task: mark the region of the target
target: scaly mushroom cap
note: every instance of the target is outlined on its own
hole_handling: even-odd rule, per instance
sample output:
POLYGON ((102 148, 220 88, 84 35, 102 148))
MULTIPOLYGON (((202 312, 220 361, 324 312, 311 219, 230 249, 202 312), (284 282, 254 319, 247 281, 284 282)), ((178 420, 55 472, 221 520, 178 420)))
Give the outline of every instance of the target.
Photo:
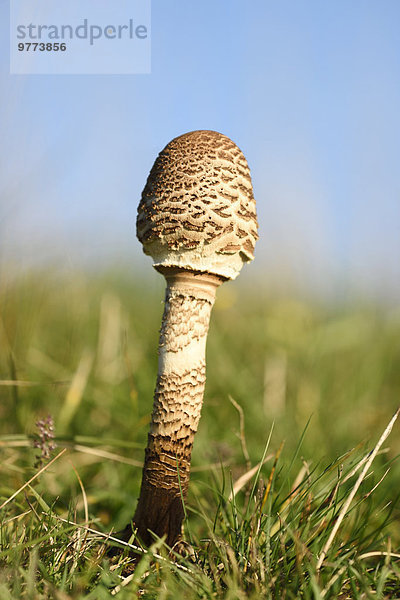
POLYGON ((138 208, 137 225, 137 236, 142 243, 144 252, 153 257, 155 268, 166 267, 177 267, 202 272, 208 272, 230 280, 236 278, 244 262, 253 260, 255 243, 258 238, 256 211, 249 168, 242 152, 228 137, 213 131, 194 131, 173 139, 159 154, 150 173, 138 208))

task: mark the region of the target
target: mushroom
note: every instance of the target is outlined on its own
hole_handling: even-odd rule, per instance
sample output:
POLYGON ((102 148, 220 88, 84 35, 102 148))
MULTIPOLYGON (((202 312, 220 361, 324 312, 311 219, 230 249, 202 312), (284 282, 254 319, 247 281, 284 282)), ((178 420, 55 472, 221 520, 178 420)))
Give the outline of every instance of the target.
POLYGON ((213 131, 194 131, 173 139, 159 154, 151 170, 138 208, 137 237, 142 242, 144 252, 153 258, 154 268, 166 277, 165 305, 160 334, 158 372, 152 417, 142 476, 141 491, 133 521, 139 539, 147 546, 155 539, 152 533, 165 538, 167 544, 172 547, 180 538, 189 479, 192 447, 201 412, 206 376, 205 348, 210 316, 217 287, 224 281, 236 278, 244 262, 253 260, 255 243, 257 239, 257 219, 250 174, 246 159, 240 150, 228 137, 213 131))

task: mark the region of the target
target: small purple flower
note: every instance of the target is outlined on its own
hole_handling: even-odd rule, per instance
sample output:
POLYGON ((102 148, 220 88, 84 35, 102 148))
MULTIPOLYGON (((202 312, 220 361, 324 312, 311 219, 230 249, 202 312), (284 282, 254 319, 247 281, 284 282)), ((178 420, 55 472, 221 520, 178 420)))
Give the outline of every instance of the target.
POLYGON ((36 422, 37 432, 37 436, 33 443, 33 447, 40 449, 41 452, 37 459, 36 465, 37 467, 50 458, 51 452, 57 447, 54 441, 54 422, 52 416, 48 414, 47 418, 41 419, 36 422))

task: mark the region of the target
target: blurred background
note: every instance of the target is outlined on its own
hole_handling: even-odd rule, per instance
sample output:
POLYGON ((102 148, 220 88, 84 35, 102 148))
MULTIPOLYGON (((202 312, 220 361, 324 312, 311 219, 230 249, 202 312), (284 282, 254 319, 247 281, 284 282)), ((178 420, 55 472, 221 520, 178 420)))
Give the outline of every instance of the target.
POLYGON ((398 0, 279 1, 256 0, 247 6, 238 1, 168 2, 152 0, 152 75, 122 76, 9 76, 8 2, 0 2, 1 41, 0 156, 0 238, 1 268, 15 273, 33 267, 53 267, 58 273, 128 266, 131 272, 151 273, 151 267, 135 237, 136 205, 155 157, 171 138, 194 129, 213 129, 230 136, 245 153, 251 169, 259 214, 260 236, 255 263, 245 272, 243 282, 255 279, 270 289, 291 290, 332 299, 360 297, 392 304, 398 301, 400 289, 400 110, 400 50, 398 28, 400 9, 398 0))
MULTIPOLYGON (((252 173, 260 227, 255 261, 234 282, 221 285, 213 313, 207 351, 208 370, 204 409, 194 448, 192 490, 207 483, 211 466, 225 464, 234 480, 249 465, 239 438, 239 412, 229 397, 243 407, 250 464, 259 460, 273 423, 272 452, 286 439, 284 460, 297 456, 294 469, 303 469, 302 458, 326 464, 360 442, 375 440, 399 404, 400 377, 400 49, 399 38, 400 4, 399 0, 271 1, 152 1, 152 74, 138 76, 10 76, 8 61, 8 2, 0 0, 0 137, 0 444, 5 494, 11 494, 26 477, 15 465, 33 466, 32 437, 38 417, 53 415, 58 445, 67 444, 86 486, 91 509, 104 523, 122 527, 132 515, 132 499, 137 497, 157 366, 157 345, 165 280, 152 269, 135 236, 136 207, 156 154, 174 137, 194 129, 213 129, 230 136, 245 153, 252 173)), ((66 457, 61 478, 45 490, 69 503, 71 488, 78 485, 66 457)), ((400 436, 393 435, 385 455, 391 462, 400 452, 400 436)), ((381 491, 385 504, 398 488, 393 473, 381 491)))

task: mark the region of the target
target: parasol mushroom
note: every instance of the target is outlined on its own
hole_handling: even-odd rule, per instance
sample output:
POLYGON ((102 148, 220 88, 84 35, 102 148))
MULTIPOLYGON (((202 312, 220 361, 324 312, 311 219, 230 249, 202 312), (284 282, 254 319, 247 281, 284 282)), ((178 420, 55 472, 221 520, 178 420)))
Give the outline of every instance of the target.
POLYGON ((180 538, 189 479, 192 447, 200 416, 206 377, 205 349, 210 316, 217 288, 223 281, 236 278, 243 264, 252 260, 257 234, 257 219, 250 174, 246 159, 240 150, 228 137, 213 131, 194 131, 173 139, 158 156, 150 173, 138 208, 137 235, 143 246, 144 252, 153 258, 153 267, 166 277, 165 305, 160 335, 158 372, 152 417, 142 476, 141 492, 133 520, 139 539, 147 546, 154 540, 152 533, 165 538, 168 545, 173 546, 180 538))

